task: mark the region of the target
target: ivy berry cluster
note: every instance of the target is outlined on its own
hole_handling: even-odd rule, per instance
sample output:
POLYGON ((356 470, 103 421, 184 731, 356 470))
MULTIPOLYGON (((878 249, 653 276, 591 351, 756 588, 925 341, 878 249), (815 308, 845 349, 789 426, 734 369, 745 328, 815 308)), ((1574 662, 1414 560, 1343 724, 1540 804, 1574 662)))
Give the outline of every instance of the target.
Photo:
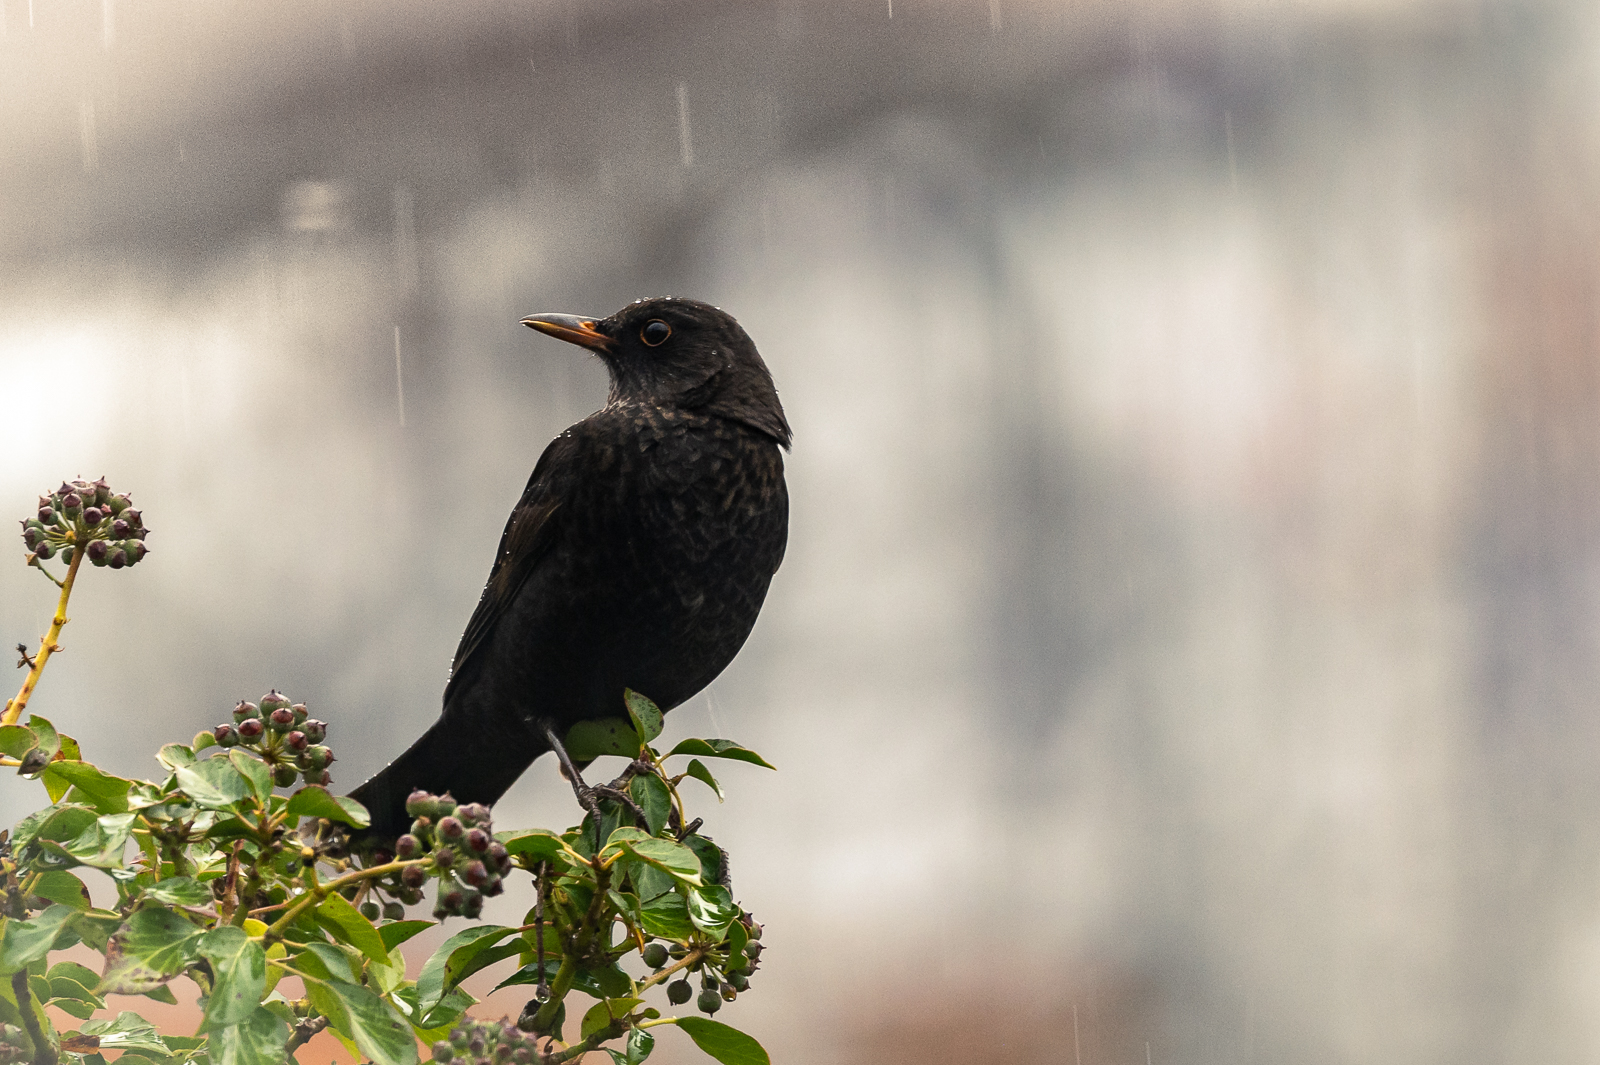
POLYGON ((37 516, 23 521, 23 541, 36 560, 47 560, 59 554, 63 562, 70 564, 80 549, 94 566, 118 569, 134 565, 147 554, 144 540, 147 532, 140 511, 133 509, 130 495, 114 493, 103 477, 93 482, 81 480, 63 483, 55 492, 40 496, 37 516))
POLYGON ((304 704, 294 703, 273 688, 258 703, 239 701, 233 712, 234 722, 217 725, 212 734, 218 747, 225 748, 242 747, 256 753, 272 772, 274 785, 285 788, 293 786, 298 777, 306 783, 326 786, 331 779, 328 767, 335 759, 330 749, 323 744, 327 729, 326 722, 310 718, 304 704))
POLYGON ((540 1059, 536 1046, 536 1037, 520 1030, 506 1018, 496 1021, 485 1020, 475 1021, 470 1019, 450 1031, 448 1041, 440 1040, 432 1045, 433 1061, 446 1065, 454 1061, 459 1065, 526 1065, 540 1059))
MULTIPOLYGON (((749 912, 742 912, 739 921, 745 931, 745 941, 741 947, 728 950, 726 957, 718 967, 716 957, 708 957, 690 967, 689 972, 699 971, 701 975, 701 990, 696 997, 690 980, 685 977, 668 984, 666 988, 669 1002, 674 1005, 682 1005, 695 996, 697 1009, 708 1015, 716 1013, 724 1002, 733 1002, 739 993, 749 989, 749 978, 758 968, 763 947, 761 941, 762 927, 749 912)), ((641 952, 641 959, 653 970, 665 968, 669 960, 678 960, 688 955, 688 950, 680 945, 669 949, 661 942, 651 942, 641 952)))

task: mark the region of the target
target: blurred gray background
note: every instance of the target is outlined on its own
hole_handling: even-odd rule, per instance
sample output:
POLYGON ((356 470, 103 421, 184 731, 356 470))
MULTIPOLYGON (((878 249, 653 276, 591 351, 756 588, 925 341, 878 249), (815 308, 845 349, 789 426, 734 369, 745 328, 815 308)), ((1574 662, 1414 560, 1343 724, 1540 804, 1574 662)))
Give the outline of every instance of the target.
MULTIPOLYGON (((793 421, 791 549, 752 640, 721 680, 669 718, 668 736, 729 735, 763 751, 781 772, 729 766, 727 808, 704 796, 710 832, 734 851, 736 892, 772 929, 757 989, 721 1016, 761 1037, 781 1063, 1589 1063, 1600 1051, 1600 18, 1593 4, 1328 0, 1192 3, 994 0, 452 0, 0 0, 0 513, 20 519, 62 477, 105 475, 146 509, 152 555, 133 572, 90 571, 32 708, 83 739, 86 755, 119 772, 153 776, 155 746, 220 722, 233 702, 278 685, 332 723, 336 784, 353 787, 429 723, 505 518, 545 442, 604 401, 601 366, 516 324, 531 311, 606 314, 640 295, 693 294, 735 313, 761 346, 793 421)), ((0 645, 37 641, 56 600, 14 539, 0 556, 0 645)), ((499 825, 569 823, 571 794, 542 762, 496 810, 499 825)), ((36 785, 0 789, 6 822, 42 803, 36 785)), ((660 1061, 693 1061, 686 1039, 664 1038, 660 1061)))

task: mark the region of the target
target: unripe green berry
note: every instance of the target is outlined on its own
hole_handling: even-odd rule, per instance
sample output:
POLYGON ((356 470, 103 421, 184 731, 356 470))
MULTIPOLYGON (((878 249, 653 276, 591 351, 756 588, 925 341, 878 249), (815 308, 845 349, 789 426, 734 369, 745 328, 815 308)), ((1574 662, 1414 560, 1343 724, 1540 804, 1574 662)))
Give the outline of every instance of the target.
POLYGON ((268 719, 270 729, 276 733, 288 732, 294 723, 292 711, 285 707, 279 707, 272 710, 268 719))
POLYGON ((381 915, 381 907, 377 902, 369 900, 361 904, 359 911, 361 915, 370 921, 376 921, 381 915))
POLYGON ((426 865, 407 866, 401 873, 401 880, 403 885, 410 888, 420 888, 426 883, 428 876, 426 865))
POLYGON ((733 973, 729 975, 729 984, 736 990, 741 992, 747 989, 749 985, 748 977, 744 973, 741 972, 737 973, 733 973))
POLYGON ((646 965, 653 969, 659 969, 665 966, 668 959, 667 949, 662 943, 652 942, 644 947, 641 953, 642 959, 646 965))
POLYGON ((445 816, 438 822, 438 831, 441 838, 446 841, 453 843, 462 839, 465 834, 465 828, 459 820, 452 816, 445 816))
POLYGON ((418 856, 421 852, 421 842, 415 835, 403 834, 396 842, 396 856, 402 860, 409 860, 418 856))
POLYGON ((255 704, 247 701, 241 701, 234 707, 233 714, 236 722, 242 721, 248 718, 258 718, 260 715, 259 707, 255 704))
POLYGON ((719 987, 720 983, 719 979, 708 970, 702 974, 702 989, 713 990, 719 987))
POLYGON ((723 1000, 721 994, 717 991, 708 989, 701 992, 696 1001, 696 1006, 700 1011, 709 1015, 715 1013, 721 1008, 723 1000))
POLYGON ((264 713, 269 713, 280 708, 289 708, 290 701, 274 688, 267 693, 259 702, 264 713))
POLYGON ((403 904, 397 901, 393 901, 385 904, 382 911, 382 915, 385 920, 392 921, 397 921, 403 919, 405 915, 405 908, 403 904))
POLYGON ((293 785, 300 774, 293 765, 278 765, 273 772, 275 786, 286 788, 293 785))
POLYGON ((440 1065, 447 1065, 454 1057, 454 1050, 448 1042, 442 1041, 434 1043, 432 1048, 433 1056, 433 1060, 440 1063, 440 1065))
POLYGON ((216 727, 213 734, 218 746, 225 748, 235 747, 239 742, 239 735, 237 729, 231 724, 223 724, 216 727))
POLYGON ((242 741, 248 743, 258 740, 264 732, 264 727, 260 719, 251 717, 240 721, 238 725, 238 731, 242 741))
POLYGON ((312 744, 320 744, 325 740, 327 727, 326 723, 315 719, 308 719, 301 723, 301 729, 312 744))
POLYGON ((308 712, 305 704, 293 704, 290 708, 294 715, 294 721, 296 725, 300 725, 308 719, 308 712))
POLYGON ((406 813, 414 818, 425 815, 433 802, 433 796, 429 793, 418 788, 408 795, 405 805, 406 813))
POLYGON ((688 979, 679 979, 668 984, 667 993, 669 1002, 674 1005, 681 1005, 689 1001, 693 994, 693 990, 688 979))

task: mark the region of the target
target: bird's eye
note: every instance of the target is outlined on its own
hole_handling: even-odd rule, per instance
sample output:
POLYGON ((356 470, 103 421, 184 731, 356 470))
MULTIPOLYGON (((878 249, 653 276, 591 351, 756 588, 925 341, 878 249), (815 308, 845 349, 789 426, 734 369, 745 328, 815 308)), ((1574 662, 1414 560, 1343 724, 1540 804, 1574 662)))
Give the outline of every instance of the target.
POLYGON ((670 336, 672 331, 670 325, 664 321, 658 319, 647 322, 640 332, 641 340, 648 346, 658 346, 666 341, 670 336))

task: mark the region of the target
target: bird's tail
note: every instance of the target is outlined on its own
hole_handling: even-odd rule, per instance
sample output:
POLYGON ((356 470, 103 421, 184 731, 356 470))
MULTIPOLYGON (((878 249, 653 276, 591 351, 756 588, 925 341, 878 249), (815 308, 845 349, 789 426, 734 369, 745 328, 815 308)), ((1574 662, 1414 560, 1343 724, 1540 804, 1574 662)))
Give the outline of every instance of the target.
POLYGON ((483 730, 466 727, 448 710, 419 740, 386 767, 352 792, 350 796, 365 805, 371 816, 370 826, 353 837, 357 843, 390 844, 408 829, 413 819, 405 812, 406 799, 417 788, 435 794, 450 793, 457 802, 494 804, 538 756, 550 748, 542 736, 522 732, 513 737, 500 734, 501 730, 483 730))

